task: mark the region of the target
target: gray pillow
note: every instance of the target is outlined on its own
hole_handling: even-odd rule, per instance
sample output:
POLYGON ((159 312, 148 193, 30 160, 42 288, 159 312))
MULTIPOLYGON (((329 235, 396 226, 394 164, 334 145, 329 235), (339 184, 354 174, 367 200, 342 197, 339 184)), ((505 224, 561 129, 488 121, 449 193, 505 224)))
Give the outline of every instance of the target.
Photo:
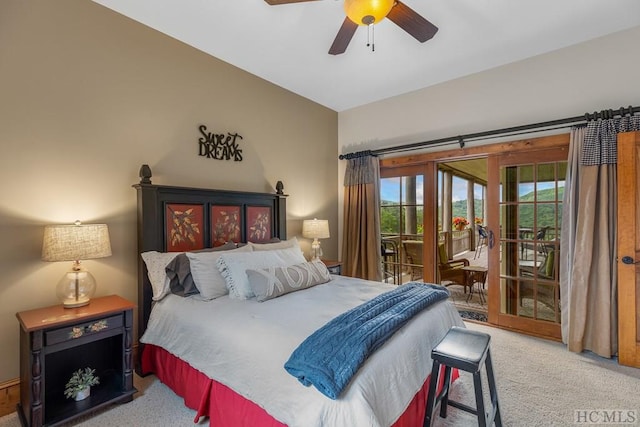
POLYGON ((324 263, 320 261, 313 261, 286 267, 270 267, 258 270, 249 269, 246 271, 251 288, 256 296, 256 300, 262 302, 292 292, 308 288, 320 284, 325 283, 331 280, 331 276, 324 263))
MULTIPOLYGON (((165 268, 166 273, 170 280, 170 284, 169 285, 171 293, 185 297, 199 293, 199 291, 195 285, 191 272, 189 260, 185 253, 181 253, 174 258, 165 268)), ((193 252, 202 252, 221 251, 235 249, 236 245, 232 242, 228 242, 221 246, 199 250, 193 252)))

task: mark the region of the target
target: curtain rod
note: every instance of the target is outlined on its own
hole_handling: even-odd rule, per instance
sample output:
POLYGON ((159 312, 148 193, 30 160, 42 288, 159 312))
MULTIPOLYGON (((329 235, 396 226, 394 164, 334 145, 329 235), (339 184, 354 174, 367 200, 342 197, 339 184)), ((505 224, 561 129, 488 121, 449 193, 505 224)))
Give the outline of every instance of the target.
POLYGON ((431 140, 372 150, 367 150, 338 155, 340 160, 357 158, 367 156, 375 156, 395 152, 409 151, 432 146, 444 145, 454 143, 459 144, 460 148, 464 148, 465 140, 471 140, 480 139, 491 136, 507 136, 525 132, 522 131, 543 131, 563 128, 572 125, 583 124, 591 120, 602 119, 608 119, 627 114, 631 115, 640 111, 640 107, 628 106, 630 107, 622 107, 616 110, 612 109, 597 111, 579 116, 537 123, 462 135, 431 140))

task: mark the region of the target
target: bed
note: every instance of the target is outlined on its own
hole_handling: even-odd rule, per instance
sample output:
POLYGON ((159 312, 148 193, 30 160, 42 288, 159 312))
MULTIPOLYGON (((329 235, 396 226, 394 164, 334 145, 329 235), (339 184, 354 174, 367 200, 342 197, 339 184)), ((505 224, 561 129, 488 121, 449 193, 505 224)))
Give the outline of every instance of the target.
MULTIPOLYGON (((139 282, 138 293, 138 336, 140 341, 136 370, 139 375, 154 374, 184 400, 186 406, 196 410, 195 422, 207 416, 211 426, 422 426, 431 363, 430 352, 451 326, 464 324, 449 300, 437 302, 414 317, 368 358, 336 398, 329 398, 313 386, 304 386, 284 368, 285 363, 302 341, 335 317, 397 287, 393 285, 339 276, 329 276, 303 290, 296 289, 265 296, 254 275, 248 283, 231 281, 230 296, 214 286, 202 285, 203 292, 194 294, 178 279, 179 273, 162 277, 162 270, 149 260, 150 255, 163 267, 168 259, 175 268, 176 253, 191 260, 190 271, 195 284, 204 283, 214 261, 225 280, 247 260, 260 259, 259 267, 270 266, 273 259, 286 258, 269 271, 284 271, 303 264, 294 264, 292 252, 299 251, 296 239, 286 236, 286 196, 281 183, 276 184, 276 193, 256 193, 154 185, 147 165, 140 169, 140 183, 135 185, 138 201, 139 282), (241 294, 248 289, 256 292, 244 300, 241 294), (159 297, 158 284, 162 279, 165 294, 159 297), (246 255, 252 251, 262 253, 246 255)), ((254 274, 262 270, 246 270, 254 274)))

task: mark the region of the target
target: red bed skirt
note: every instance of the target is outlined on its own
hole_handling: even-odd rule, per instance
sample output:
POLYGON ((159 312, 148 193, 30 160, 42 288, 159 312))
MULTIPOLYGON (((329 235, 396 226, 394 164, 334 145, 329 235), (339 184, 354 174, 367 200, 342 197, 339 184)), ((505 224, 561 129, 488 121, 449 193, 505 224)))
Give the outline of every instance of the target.
MULTIPOLYGON (((211 379, 182 360, 159 347, 148 344, 144 346, 141 360, 143 373, 153 373, 179 396, 183 397, 186 406, 197 411, 194 421, 196 424, 202 416, 209 416, 209 426, 242 426, 281 427, 286 425, 276 420, 261 407, 239 395, 229 388, 211 379)), ((417 427, 423 425, 429 381, 428 377, 423 386, 414 397, 406 410, 393 425, 393 427, 417 427)), ((458 377, 458 373, 455 369, 452 375, 454 379, 458 377)))

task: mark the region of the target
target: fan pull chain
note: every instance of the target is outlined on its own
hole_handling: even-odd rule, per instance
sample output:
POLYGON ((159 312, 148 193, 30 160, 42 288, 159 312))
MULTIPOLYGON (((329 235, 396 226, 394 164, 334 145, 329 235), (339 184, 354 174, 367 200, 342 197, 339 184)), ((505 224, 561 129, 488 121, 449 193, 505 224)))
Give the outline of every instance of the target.
POLYGON ((374 24, 369 24, 367 30, 367 47, 371 46, 372 52, 376 51, 375 50, 374 33, 374 24))
POLYGON ((373 53, 375 50, 374 33, 375 32, 373 23, 371 26, 371 31, 372 51, 373 53))

